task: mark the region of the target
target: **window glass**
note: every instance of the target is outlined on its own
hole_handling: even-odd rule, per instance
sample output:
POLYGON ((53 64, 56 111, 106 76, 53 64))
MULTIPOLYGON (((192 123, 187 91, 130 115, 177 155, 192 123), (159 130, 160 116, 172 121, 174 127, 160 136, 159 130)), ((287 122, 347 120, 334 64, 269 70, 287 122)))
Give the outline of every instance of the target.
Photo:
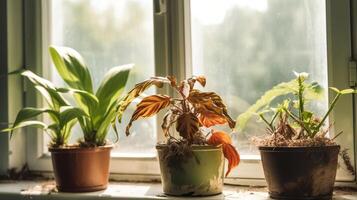
MULTIPOLYGON (((142 0, 62 0, 53 0, 51 3, 51 44, 71 47, 80 52, 86 61, 93 78, 95 88, 97 88, 104 75, 111 67, 135 62, 135 66, 131 73, 126 89, 127 91, 133 87, 136 83, 154 75, 154 55, 153 26, 153 14, 152 1, 142 0)), ((154 152, 154 145, 156 142, 156 119, 152 118, 149 120, 140 120, 133 125, 132 129, 132 134, 129 138, 125 136, 125 126, 128 122, 135 105, 131 105, 131 110, 124 115, 123 123, 119 125, 120 136, 118 145, 114 151, 123 154, 134 154, 138 153, 141 155, 147 154, 152 155, 154 152)), ((55 84, 64 84, 55 70, 51 70, 50 77, 55 84)), ((78 126, 72 131, 75 133, 74 142, 77 138, 82 137, 80 128, 78 126)), ((114 139, 114 134, 112 129, 109 135, 109 139, 114 139)))
MULTIPOLYGON (((244 111, 253 103, 268 89, 280 82, 294 78, 293 71, 310 73, 311 79, 318 81, 326 88, 327 84, 326 18, 325 1, 318 0, 196 0, 191 0, 192 50, 193 74, 204 74, 207 78, 207 88, 218 92, 228 104, 230 114, 235 117, 244 111)), ((266 133, 264 124, 251 120, 244 131, 233 135, 235 143, 242 154, 257 154, 256 150, 249 140, 250 136, 258 136, 266 133)), ((312 106, 314 111, 321 112, 326 111, 327 101, 325 100, 312 106)))

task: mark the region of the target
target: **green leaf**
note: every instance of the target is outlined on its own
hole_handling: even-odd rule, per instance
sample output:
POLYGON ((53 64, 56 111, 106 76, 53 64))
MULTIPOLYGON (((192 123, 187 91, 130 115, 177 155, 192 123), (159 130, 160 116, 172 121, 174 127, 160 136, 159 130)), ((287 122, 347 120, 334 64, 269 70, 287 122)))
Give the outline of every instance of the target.
MULTIPOLYGON (((58 116, 58 113, 52 110, 44 108, 42 109, 35 108, 29 107, 28 107, 19 111, 19 113, 18 113, 11 129, 15 129, 20 128, 17 126, 21 126, 21 124, 41 114, 46 113, 50 113, 55 116, 58 116)), ((11 133, 12 135, 12 130, 11 133)))
MULTIPOLYGON (((275 86, 271 89, 265 92, 265 93, 261 98, 256 101, 256 103, 249 107, 247 111, 238 116, 237 125, 238 129, 242 130, 245 128, 246 124, 253 114, 257 112, 266 106, 267 106, 275 99, 280 96, 286 95, 291 93, 295 95, 299 90, 299 77, 303 82, 308 78, 308 74, 303 72, 304 73, 298 73, 294 72, 298 79, 294 79, 288 82, 283 82, 275 86)), ((323 93, 323 89, 317 82, 307 83, 304 82, 303 85, 305 89, 304 90, 303 98, 306 100, 320 99, 324 97, 323 93)), ((288 103, 283 103, 287 106, 291 103, 289 99, 288 103)), ((295 107, 299 105, 295 103, 295 107)))
POLYGON ((356 93, 356 90, 352 89, 348 88, 350 89, 346 89, 340 90, 338 88, 334 87, 329 87, 329 88, 338 94, 343 94, 341 95, 350 94, 356 93))
POLYGON ((26 71, 21 72, 21 75, 27 78, 35 87, 45 98, 48 103, 53 109, 57 110, 62 106, 70 105, 69 104, 62 95, 58 92, 57 91, 54 85, 49 81, 39 76, 28 70, 24 70, 26 71))
POLYGON ((84 116, 89 117, 81 108, 74 107, 70 106, 65 106, 67 107, 63 107, 63 109, 61 113, 60 114, 60 121, 61 127, 64 127, 68 123, 74 119, 79 118, 84 116))
POLYGON ((313 113, 308 111, 304 111, 302 114, 303 120, 305 122, 310 122, 311 118, 312 120, 313 113))
POLYGON ((118 99, 124 90, 126 83, 128 79, 129 73, 133 66, 133 64, 130 64, 126 65, 115 67, 108 71, 106 75, 104 77, 96 93, 96 95, 99 100, 99 104, 98 108, 95 113, 95 116, 94 121, 95 127, 99 127, 100 123, 103 121, 103 117, 108 110, 110 106, 112 103, 117 102, 118 99))
POLYGON ((319 100, 324 98, 324 90, 322 86, 316 82, 314 82, 307 84, 308 83, 304 83, 305 90, 304 91, 304 99, 307 100, 319 100))
POLYGON ((68 47, 64 47, 50 46, 49 51, 52 58, 54 64, 59 74, 66 83, 71 87, 77 89, 84 90, 88 92, 93 93, 92 79, 91 78, 90 73, 83 59, 79 53, 73 49, 68 47))
POLYGON ((237 125, 238 129, 243 130, 245 127, 249 119, 257 112, 261 109, 268 105, 276 98, 280 96, 288 94, 294 92, 296 92, 297 84, 296 78, 292 80, 288 82, 285 82, 281 83, 275 86, 270 90, 266 92, 263 96, 258 99, 255 104, 251 105, 245 112, 238 116, 237 121, 237 125))
POLYGON ((356 93, 356 91, 352 89, 343 89, 345 90, 341 90, 340 93, 344 95, 345 94, 351 94, 356 93))
POLYGON ((13 132, 13 131, 20 128, 27 127, 32 127, 45 129, 47 128, 46 124, 40 121, 34 120, 31 120, 27 121, 19 122, 17 125, 10 128, 8 128, 1 131, 6 132, 11 132, 11 136, 13 132))
POLYGON ((57 88, 57 91, 63 93, 72 93, 76 99, 77 101, 78 106, 82 108, 88 115, 90 115, 97 109, 99 102, 98 98, 94 95, 86 91, 82 90, 75 89, 71 88, 57 88))
POLYGON ((330 89, 337 93, 340 93, 340 90, 335 87, 329 87, 329 89, 330 89))

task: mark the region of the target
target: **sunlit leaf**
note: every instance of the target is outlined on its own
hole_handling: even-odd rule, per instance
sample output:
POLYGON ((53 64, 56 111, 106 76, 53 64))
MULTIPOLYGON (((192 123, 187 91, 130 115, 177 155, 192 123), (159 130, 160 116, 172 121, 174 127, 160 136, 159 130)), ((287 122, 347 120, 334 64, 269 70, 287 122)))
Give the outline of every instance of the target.
POLYGON ((342 95, 343 94, 351 94, 356 93, 355 90, 351 89, 345 89, 340 91, 342 95))
POLYGON ((128 135, 130 134, 129 130, 133 121, 137 120, 140 117, 150 117, 156 114, 161 110, 165 108, 170 104, 171 98, 171 97, 164 95, 150 95, 152 96, 145 97, 137 106, 137 107, 132 116, 128 126, 127 125, 126 134, 128 135))
POLYGON ((335 87, 329 87, 329 89, 330 89, 337 93, 340 93, 340 90, 335 87))
POLYGON ((60 122, 62 126, 67 125, 67 123, 68 123, 74 119, 79 118, 84 116, 89 117, 82 109, 76 107, 68 106, 67 106, 62 108, 63 109, 60 114, 60 122))
POLYGON ((79 53, 72 48, 66 47, 50 46, 49 51, 52 58, 54 64, 59 74, 66 83, 72 88, 77 89, 84 90, 88 92, 93 93, 92 79, 91 78, 90 73, 83 59, 79 53))
POLYGON ((297 92, 298 86, 296 79, 294 79, 288 82, 283 82, 275 86, 271 89, 267 91, 252 105, 243 113, 238 116, 237 121, 237 128, 242 131, 245 127, 249 119, 257 112, 261 109, 268 105, 275 99, 280 96, 285 95, 291 93, 297 92))
POLYGON ((29 121, 24 121, 20 122, 15 126, 2 130, 0 131, 5 132, 11 132, 11 135, 13 131, 20 128, 27 127, 32 127, 46 129, 47 127, 48 126, 44 123, 40 121, 34 120, 27 120, 29 121))
MULTIPOLYGON (((103 117, 108 110, 110 106, 114 102, 116 102, 121 95, 124 90, 127 81, 129 76, 129 73, 133 66, 133 64, 130 64, 126 65, 115 67, 109 70, 104 77, 96 93, 96 95, 99 100, 99 104, 98 108, 94 114, 94 123, 95 127, 99 127, 103 120, 104 120, 103 117)), ((112 118, 111 121, 113 120, 112 118)))
POLYGON ((49 81, 39 76, 28 70, 24 70, 21 74, 23 76, 27 78, 35 87, 45 98, 48 103, 51 107, 55 109, 59 109, 59 107, 69 105, 69 104, 62 95, 58 92, 57 91, 55 86, 49 81))
POLYGON ((135 85, 135 86, 126 96, 121 99, 120 104, 117 109, 117 114, 119 122, 121 122, 121 118, 123 113, 134 99, 138 97, 141 94, 147 89, 151 86, 155 85, 156 86, 159 88, 163 87, 164 82, 165 83, 170 84, 170 80, 164 77, 153 77, 151 78, 135 85))
MULTIPOLYGON (((50 109, 44 108, 38 108, 26 107, 28 108, 23 108, 23 109, 19 111, 14 122, 12 126, 9 130, 10 130, 10 134, 12 135, 12 130, 17 129, 22 127, 27 126, 25 122, 44 113, 51 113, 56 116, 57 116, 57 120, 59 120, 58 117, 58 113, 50 109)), ((37 121, 33 121, 33 124, 30 123, 31 126, 36 125, 41 126, 44 124, 38 123, 35 122, 37 121)), ((45 126, 46 125, 42 126, 45 127, 45 126)))

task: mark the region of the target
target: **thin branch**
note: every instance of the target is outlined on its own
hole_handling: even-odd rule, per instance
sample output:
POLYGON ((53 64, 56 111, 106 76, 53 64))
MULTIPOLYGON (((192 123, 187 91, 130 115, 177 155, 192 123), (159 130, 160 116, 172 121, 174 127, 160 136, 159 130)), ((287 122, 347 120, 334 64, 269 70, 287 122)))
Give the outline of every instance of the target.
POLYGON ((303 122, 299 120, 299 118, 286 109, 284 107, 284 111, 295 121, 306 131, 307 131, 310 137, 311 135, 313 139, 312 133, 303 123, 303 122))
POLYGON ((331 140, 333 141, 335 139, 343 133, 343 131, 340 131, 339 133, 334 136, 331 140))
POLYGON ((337 102, 337 101, 341 95, 341 93, 338 93, 333 100, 330 106, 329 107, 328 111, 327 111, 322 119, 318 125, 316 129, 313 133, 313 136, 316 135, 316 134, 319 130, 327 118, 337 102))

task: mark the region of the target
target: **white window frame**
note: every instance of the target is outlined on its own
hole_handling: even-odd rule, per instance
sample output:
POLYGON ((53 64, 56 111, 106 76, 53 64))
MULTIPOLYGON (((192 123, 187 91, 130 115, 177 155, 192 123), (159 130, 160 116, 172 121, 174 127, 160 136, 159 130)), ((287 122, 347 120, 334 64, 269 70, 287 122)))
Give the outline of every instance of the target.
MULTIPOLYGON (((164 76, 168 74, 174 74, 180 79, 186 76, 190 76, 192 72, 191 57, 190 0, 153 0, 154 6, 155 63, 157 75, 164 76)), ((328 69, 328 84, 340 88, 350 88, 350 81, 349 61, 352 57, 351 36, 351 0, 326 0, 327 41, 328 69)), ((49 1, 39 0, 33 5, 27 7, 32 7, 27 13, 25 9, 25 26, 26 34, 34 40, 26 40, 25 58, 27 66, 38 66, 31 69, 41 74, 46 74, 46 68, 40 66, 50 66, 49 56, 47 52, 49 23, 49 1)), ((120 157, 114 156, 111 161, 111 176, 118 180, 158 180, 160 176, 159 166, 155 157, 120 157)), ((355 163, 357 153, 356 134, 354 126, 357 122, 354 115, 357 111, 355 97, 343 97, 329 119, 335 122, 335 129, 345 131, 337 140, 350 148, 349 154, 355 163)), ((263 172, 259 156, 242 156, 240 166, 233 171, 230 177, 226 178, 225 182, 233 184, 248 184, 261 185, 265 184, 263 172)), ((52 172, 51 158, 43 152, 43 133, 38 131, 27 133, 27 162, 31 170, 46 172, 52 172)), ((31 105, 42 105, 41 98, 30 88, 26 86, 26 104, 31 105)), ((352 183, 356 181, 356 177, 338 169, 337 181, 352 183)), ((163 137, 158 127, 157 139, 162 141, 163 137)), ((160 91, 169 92, 166 87, 160 91)), ((160 123, 162 116, 159 116, 157 122, 160 123)), ((25 5, 30 4, 25 1, 25 5)))

